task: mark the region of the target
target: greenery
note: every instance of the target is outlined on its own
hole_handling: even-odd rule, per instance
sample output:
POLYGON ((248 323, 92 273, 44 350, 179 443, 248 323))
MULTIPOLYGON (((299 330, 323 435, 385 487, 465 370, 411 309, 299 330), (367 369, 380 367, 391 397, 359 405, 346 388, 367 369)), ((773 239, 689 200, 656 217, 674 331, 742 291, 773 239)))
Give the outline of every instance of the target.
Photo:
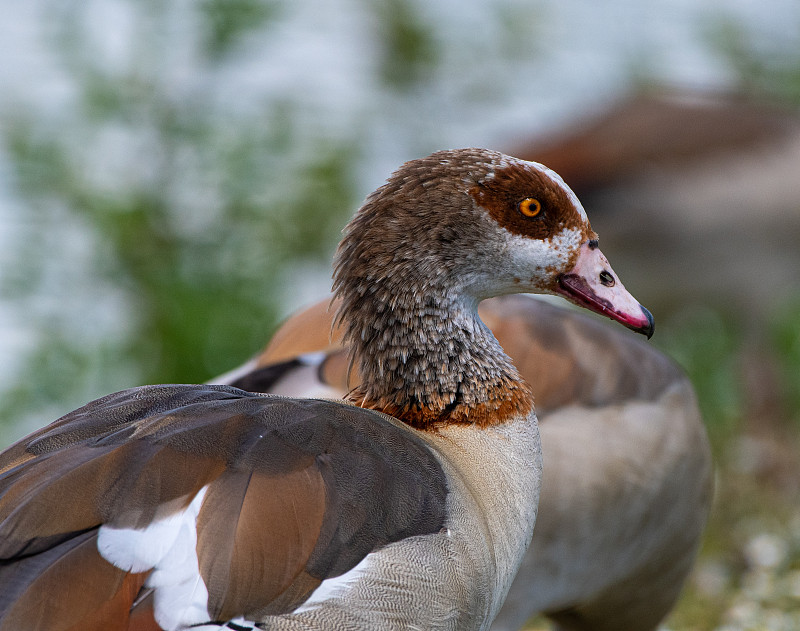
POLYGON ((772 33, 760 31, 728 14, 715 16, 707 25, 707 36, 733 70, 740 90, 744 94, 756 97, 782 100, 788 104, 797 105, 800 101, 800 18, 794 15, 794 46, 787 46, 787 42, 782 38, 775 38, 772 33))
POLYGON ((771 341, 776 353, 779 366, 780 384, 784 394, 784 414, 800 426, 800 367, 800 294, 787 298, 784 303, 780 305, 770 329, 771 341))
MULTIPOLYGON (((143 382, 199 382, 242 362, 259 348, 276 324, 287 269, 310 260, 327 267, 341 227, 357 202, 354 169, 360 142, 357 132, 343 139, 323 129, 308 128, 290 104, 276 99, 234 117, 217 107, 212 94, 190 93, 177 96, 166 68, 142 61, 155 56, 169 57, 170 39, 152 27, 153 13, 166 22, 167 3, 151 2, 146 11, 135 12, 133 50, 114 68, 101 56, 92 56, 85 11, 76 3, 65 9, 52 41, 74 90, 75 105, 64 114, 49 115, 20 106, 6 108, 3 141, 26 212, 12 257, 18 264, 3 277, 3 297, 28 312, 27 323, 39 337, 15 383, 7 384, 0 406, 0 419, 12 419, 25 412, 40 415, 62 412, 102 393, 143 382), (313 144, 313 151, 297 149, 313 144)), ((220 72, 237 47, 245 47, 252 31, 270 32, 270 17, 279 10, 274 3, 243 0, 233 2, 203 1, 195 12, 201 26, 191 59, 198 74, 220 72)))

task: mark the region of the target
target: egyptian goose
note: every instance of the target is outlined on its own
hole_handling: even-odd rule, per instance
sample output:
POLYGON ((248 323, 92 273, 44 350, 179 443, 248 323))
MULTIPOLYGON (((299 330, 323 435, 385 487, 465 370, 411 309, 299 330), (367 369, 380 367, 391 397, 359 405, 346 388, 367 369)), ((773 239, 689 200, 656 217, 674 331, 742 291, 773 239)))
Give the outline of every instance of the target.
MULTIPOLYGON (((565 310, 527 296, 507 296, 483 301, 478 312, 533 389, 543 451, 544 474, 536 526, 532 542, 492 629, 498 631, 518 630, 534 613, 545 613, 559 622, 562 629, 652 631, 670 611, 692 566, 710 505, 712 473, 710 450, 691 383, 669 358, 636 338, 574 310, 565 310)), ((293 316, 277 331, 264 351, 245 367, 213 381, 256 391, 298 396, 342 397, 359 379, 349 369, 340 326, 332 329, 333 315, 329 298, 293 316)))
POLYGON ((479 148, 439 152, 404 165, 369 197, 346 229, 334 262, 334 285, 345 342, 353 349, 361 384, 348 395, 350 402, 268 396, 219 385, 171 385, 134 388, 95 400, 13 445, 0 456, 0 629, 231 629, 374 628, 486 629, 498 612, 532 534, 541 479, 540 445, 530 389, 477 315, 477 302, 493 295, 528 291, 558 294, 649 336, 653 319, 618 282, 600 250, 583 208, 561 178, 545 167, 479 148))

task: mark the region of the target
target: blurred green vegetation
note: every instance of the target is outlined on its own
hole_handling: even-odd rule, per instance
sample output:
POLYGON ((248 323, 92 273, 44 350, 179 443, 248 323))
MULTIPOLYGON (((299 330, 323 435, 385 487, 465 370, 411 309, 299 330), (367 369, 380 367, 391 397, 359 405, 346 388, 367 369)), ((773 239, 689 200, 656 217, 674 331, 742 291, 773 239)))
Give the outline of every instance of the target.
POLYGON ((778 307, 770 328, 770 337, 779 362, 781 386, 784 396, 784 412, 787 418, 791 419, 800 427, 800 294, 788 297, 778 307))
MULTIPOLYGON (((717 49, 734 73, 741 93, 756 98, 778 99, 792 105, 800 104, 800 47, 788 47, 783 38, 776 38, 729 14, 715 14, 706 26, 706 36, 717 49)), ((794 15, 795 41, 800 45, 800 18, 794 15)))
POLYGON ((430 79, 439 61, 438 44, 433 26, 426 23, 415 4, 409 0, 380 0, 369 3, 375 14, 376 38, 387 44, 381 49, 380 66, 380 76, 385 84, 398 91, 409 90, 430 79))
POLYGON ((716 447, 740 427, 743 405, 743 394, 740 390, 737 357, 743 341, 733 316, 701 305, 693 305, 676 313, 659 327, 658 336, 653 339, 654 344, 677 361, 687 373, 694 384, 705 423, 713 443, 716 447))
MULTIPOLYGON (((201 381, 234 366, 256 352, 274 327, 293 266, 311 261, 327 267, 342 225, 357 204, 355 170, 361 140, 357 128, 346 138, 322 128, 310 128, 287 100, 273 99, 249 113, 223 111, 214 103, 217 95, 193 89, 183 95, 177 92, 167 64, 150 64, 154 57, 168 58, 173 43, 159 24, 169 22, 167 2, 153 2, 132 11, 133 47, 116 66, 93 54, 92 38, 87 32, 86 9, 77 2, 57 7, 60 19, 51 41, 74 90, 75 105, 65 114, 44 115, 21 104, 6 104, 1 140, 12 165, 15 187, 26 204, 12 258, 18 264, 3 273, 2 298, 22 310, 38 337, 15 381, 5 385, 0 402, 0 419, 6 421, 25 413, 50 414, 66 411, 101 393, 141 383, 201 381)), ((224 71, 227 58, 256 32, 268 34, 279 4, 259 0, 207 1, 198 4, 194 15, 200 26, 190 61, 198 74, 224 71)))
POLYGON ((731 631, 791 630, 800 628, 800 507, 798 501, 800 467, 800 294, 779 300, 757 346, 732 315, 701 310, 677 315, 667 326, 662 346, 682 364, 694 383, 709 434, 717 468, 715 498, 698 563, 667 626, 674 631, 716 629, 731 631), (745 373, 762 370, 755 383, 748 383, 745 373), (686 335, 679 335, 677 330, 691 331, 686 335), (766 391, 755 392, 762 385, 766 391))
POLYGON ((201 24, 203 35, 203 48, 207 56, 212 59, 228 54, 249 34, 256 32, 279 13, 281 8, 278 2, 266 0, 203 0, 199 3, 202 16, 201 24))
POLYGON ((762 332, 747 332, 735 314, 696 306, 677 311, 659 328, 657 345, 679 362, 693 381, 712 446, 717 471, 714 502, 697 566, 665 628, 675 631, 716 629, 726 631, 794 630, 800 626, 800 507, 798 501, 800 467, 800 294, 779 299, 762 332), (746 373, 762 372, 749 384, 746 373), (751 391, 766 384, 765 392, 751 391))

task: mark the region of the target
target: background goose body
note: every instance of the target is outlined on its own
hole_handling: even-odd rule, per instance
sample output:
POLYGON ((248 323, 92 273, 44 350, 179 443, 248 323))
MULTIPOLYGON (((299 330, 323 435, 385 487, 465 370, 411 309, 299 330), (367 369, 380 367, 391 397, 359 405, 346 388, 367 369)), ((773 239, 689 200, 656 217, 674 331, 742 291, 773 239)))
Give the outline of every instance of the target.
POLYGON ((277 629, 366 628, 486 629, 498 611, 529 542, 535 519, 541 479, 541 449, 530 389, 477 314, 476 304, 490 295, 526 291, 557 293, 650 335, 653 319, 614 278, 579 202, 558 176, 541 165, 478 149, 441 152, 404 165, 370 196, 347 227, 335 261, 335 282, 344 340, 353 350, 361 380, 347 402, 270 397, 223 386, 147 386, 109 395, 67 415, 0 454, 0 533, 4 592, 0 597, 0 630, 243 628, 277 629))
MULTIPOLYGON (((695 558, 711 501, 712 464, 709 446, 691 383, 673 362, 648 344, 579 312, 563 309, 526 296, 508 296, 484 301, 478 311, 534 391, 543 451, 543 482, 534 538, 492 629, 514 631, 535 613, 547 613, 566 629, 651 631, 656 628, 673 606, 695 558)), ((339 329, 331 329, 333 308, 328 298, 291 317, 275 334, 261 355, 241 368, 217 379, 249 390, 340 397, 359 379, 349 368, 339 329)))

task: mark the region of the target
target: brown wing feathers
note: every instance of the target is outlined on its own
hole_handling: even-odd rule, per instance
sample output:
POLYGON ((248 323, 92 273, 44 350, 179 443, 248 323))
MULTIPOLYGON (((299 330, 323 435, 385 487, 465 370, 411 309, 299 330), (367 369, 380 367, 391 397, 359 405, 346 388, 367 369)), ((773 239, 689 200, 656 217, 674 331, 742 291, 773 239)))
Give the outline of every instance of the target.
MULTIPOLYGON (((280 613, 300 604, 291 598, 277 600, 298 581, 305 589, 318 587, 320 580, 311 585, 305 580, 305 566, 317 541, 325 510, 325 492, 322 479, 313 469, 312 457, 308 466, 289 473, 277 481, 273 476, 247 471, 226 471, 209 489, 198 518, 198 539, 197 548, 201 571, 209 591, 209 613, 213 620, 226 620, 246 612, 250 614, 280 613)), ((295 596, 305 598, 305 592, 295 596)))
MULTIPOLYGON (((146 574, 128 574, 101 559, 96 546, 96 529, 77 535, 54 547, 37 554, 9 562, 0 562, 0 611, 4 612, 0 620, 0 629, 12 631, 39 629, 51 631, 90 631, 96 629, 126 629, 130 607, 146 578, 146 574), (49 596, 60 592, 60 597, 54 600, 49 596)), ((151 626, 143 626, 144 618, 138 629, 157 629, 150 614, 151 626)))
MULTIPOLYGON (((98 628, 87 623, 99 612, 130 608, 146 576, 124 573, 105 561, 96 551, 97 528, 104 523, 120 528, 141 527, 185 508, 201 488, 208 487, 197 521, 197 554, 201 574, 208 589, 211 619, 289 611, 303 601, 322 580, 349 570, 374 549, 407 536, 439 531, 444 522, 444 501, 447 491, 442 469, 420 439, 371 411, 332 402, 265 397, 222 386, 162 386, 138 388, 102 398, 68 415, 11 448, 0 459, 0 531, 0 580, 21 583, 0 597, 0 629, 37 628, 19 603, 28 602, 56 611, 83 603, 84 629, 98 628), (79 599, 67 588, 77 571, 88 577, 79 599)), ((139 611, 136 620, 146 629, 153 615, 139 611)), ((65 628, 46 624, 39 629, 65 628)))

